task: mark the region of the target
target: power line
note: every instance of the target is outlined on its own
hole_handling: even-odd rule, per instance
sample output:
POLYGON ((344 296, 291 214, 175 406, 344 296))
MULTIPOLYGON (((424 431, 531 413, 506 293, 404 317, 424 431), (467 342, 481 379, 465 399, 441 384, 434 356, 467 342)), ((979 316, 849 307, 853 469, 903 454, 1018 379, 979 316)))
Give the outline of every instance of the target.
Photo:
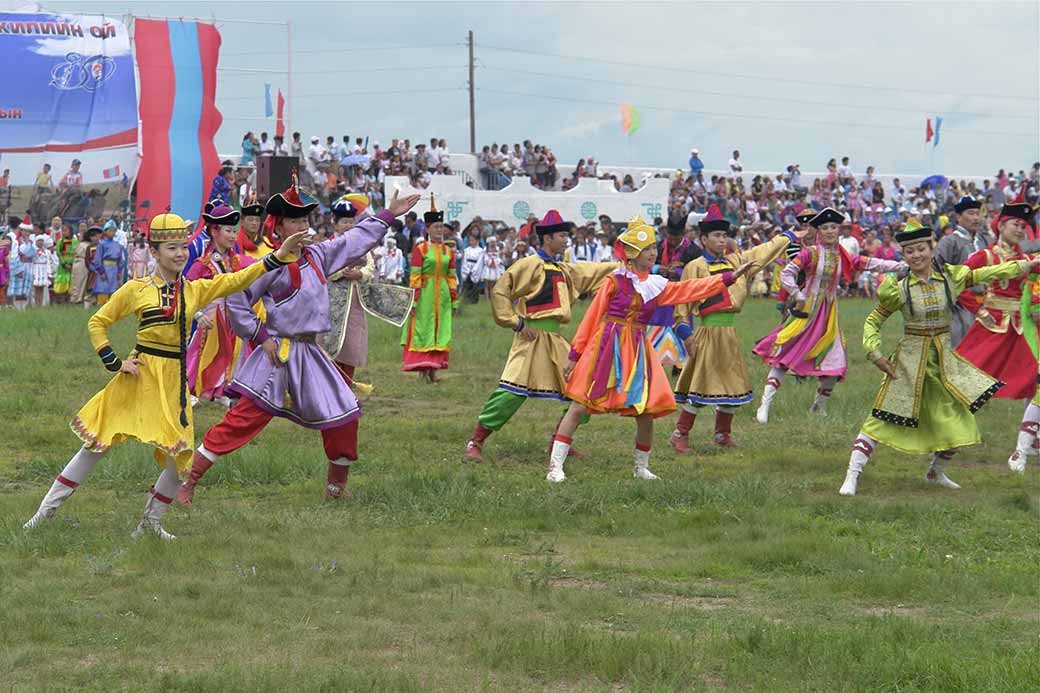
MULTIPOLYGON (((393 46, 375 46, 361 47, 297 49, 292 52, 295 54, 308 54, 358 52, 393 50, 414 50, 416 46, 412 45, 397 45, 393 46)), ((265 51, 248 51, 222 52, 220 57, 233 56, 280 55, 275 51, 267 50, 265 51)), ((422 49, 450 47, 458 47, 464 45, 460 43, 446 43, 444 44, 422 44, 422 49)))
MULTIPOLYGON (((843 121, 814 120, 772 116, 759 113, 749 114, 707 111, 640 104, 639 109, 691 114, 712 117, 739 118, 760 121, 773 121, 820 125, 834 125, 844 127, 858 127, 906 131, 911 128, 901 126, 843 121)), ((479 88, 477 90, 489 93, 581 103, 616 106, 619 104, 615 101, 584 99, 543 94, 519 92, 493 89, 479 88)), ((1036 137, 1036 133, 1025 133, 976 130, 964 130, 965 133, 1025 137, 1036 137)))
MULTIPOLYGON (((889 106, 865 105, 855 105, 832 101, 823 101, 741 94, 649 84, 590 78, 581 76, 542 72, 477 64, 481 68, 495 71, 549 78, 572 80, 634 88, 645 88, 675 92, 748 99, 810 105, 817 105, 843 109, 859 109, 868 108, 873 110, 903 112, 919 114, 924 109, 889 106)), ((1036 120, 1038 115, 1011 114, 952 111, 943 110, 944 115, 949 114, 978 117, 999 117, 1036 120)))
MULTIPOLYGON (((317 70, 294 70, 292 75, 321 75, 355 73, 386 72, 403 71, 413 72, 418 71, 450 69, 465 69, 465 65, 437 65, 433 66, 397 67, 351 68, 333 68, 317 70)), ((217 67, 218 71, 245 74, 283 74, 288 71, 281 69, 274 69, 227 67, 217 67)))
POLYGON ((781 77, 755 75, 705 70, 661 64, 656 64, 629 62, 537 51, 485 44, 476 44, 479 48, 545 57, 592 62, 624 67, 632 67, 677 72, 774 82, 779 82, 817 86, 828 86, 832 87, 935 94, 951 96, 966 96, 1007 99, 1027 101, 1040 101, 1039 97, 1030 97, 1009 95, 973 93, 967 95, 951 92, 918 88, 909 88, 849 83, 806 80, 781 77))
MULTIPOLYGON (((394 95, 405 94, 432 93, 440 93, 460 91, 465 90, 465 87, 457 86, 455 87, 410 89, 375 91, 329 92, 320 92, 301 94, 294 94, 292 98, 325 98, 347 96, 394 95)), ((259 96, 236 96, 232 97, 218 97, 218 102, 245 100, 260 100, 259 96)))

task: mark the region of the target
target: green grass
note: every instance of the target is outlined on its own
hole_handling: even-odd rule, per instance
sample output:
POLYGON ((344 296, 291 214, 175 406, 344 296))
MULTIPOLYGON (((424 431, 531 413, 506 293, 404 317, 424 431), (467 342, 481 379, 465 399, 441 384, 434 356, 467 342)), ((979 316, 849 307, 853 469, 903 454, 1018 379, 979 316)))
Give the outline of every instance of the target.
MULTIPOLYGON (((663 479, 653 484, 631 479, 632 421, 601 417, 579 430, 578 443, 590 456, 568 464, 569 481, 555 488, 544 482, 548 437, 562 407, 532 400, 486 447, 486 466, 460 465, 461 452, 482 403, 496 382, 512 335, 492 324, 485 305, 467 309, 457 324, 451 367, 440 386, 429 388, 400 372, 396 330, 372 322, 370 362, 359 379, 376 384, 361 424, 362 459, 352 470, 353 502, 333 506, 322 504, 325 462, 318 434, 277 420, 253 443, 216 466, 199 489, 195 509, 172 509, 165 525, 181 539, 170 545, 128 538, 158 469, 144 447, 130 443, 113 450, 53 523, 29 535, 19 528, 78 444, 66 422, 107 379, 85 336, 86 313, 73 307, 19 314, 0 310, 0 485, 0 690, 334 691, 527 690, 1025 691, 1040 682, 1039 476, 1033 463, 1023 477, 1009 473, 1004 462, 1014 444, 1021 403, 995 400, 979 414, 985 443, 954 458, 949 474, 965 488, 953 493, 924 484, 926 461, 881 448, 867 468, 855 499, 837 497, 850 446, 878 385, 879 373, 862 359, 858 343, 867 302, 846 301, 841 316, 854 364, 847 382, 837 386, 827 419, 806 416, 816 386, 785 381, 767 429, 754 422, 752 406, 741 409, 734 426, 741 449, 719 453, 710 443, 711 416, 701 416, 691 436, 697 454, 679 460, 666 445, 673 419, 658 421, 652 467, 663 479)), ((754 302, 737 323, 748 347, 776 321, 771 302, 754 302)), ((196 410, 199 435, 219 419, 221 410, 210 405, 196 410)), ((132 345, 132 326, 120 325, 114 341, 124 349, 132 345)), ((757 393, 766 369, 748 356, 757 393)), ((899 318, 886 327, 886 344, 893 345, 899 318)))

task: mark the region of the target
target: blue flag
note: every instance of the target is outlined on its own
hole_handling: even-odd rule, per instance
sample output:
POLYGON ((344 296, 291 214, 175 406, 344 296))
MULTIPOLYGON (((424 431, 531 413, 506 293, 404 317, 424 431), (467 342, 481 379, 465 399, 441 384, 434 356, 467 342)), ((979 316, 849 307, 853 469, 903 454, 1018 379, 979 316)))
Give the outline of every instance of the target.
POLYGON ((271 91, 271 83, 265 83, 265 117, 269 117, 273 116, 274 112, 272 104, 271 91))
POLYGON ((935 126, 934 141, 933 148, 939 146, 941 123, 942 125, 943 120, 941 116, 936 116, 935 121, 935 126))

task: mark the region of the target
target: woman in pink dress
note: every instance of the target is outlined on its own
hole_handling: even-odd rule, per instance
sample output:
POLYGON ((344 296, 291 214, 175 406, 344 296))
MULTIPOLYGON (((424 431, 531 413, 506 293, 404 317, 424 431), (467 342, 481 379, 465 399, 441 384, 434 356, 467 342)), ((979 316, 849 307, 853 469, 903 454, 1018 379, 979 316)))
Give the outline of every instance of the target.
POLYGON ((762 424, 767 423, 771 403, 787 371, 793 371, 796 376, 819 378, 819 386, 810 413, 824 413, 835 382, 844 378, 847 368, 845 341, 838 324, 837 299, 840 282, 853 283, 856 274, 863 271, 887 273, 906 269, 905 263, 849 254, 838 242, 838 229, 844 215, 828 207, 811 219, 809 224, 818 230, 816 245, 804 248, 781 271, 781 284, 799 304, 791 312, 791 317, 758 343, 753 351, 771 367, 756 418, 762 424), (798 286, 798 274, 802 271, 806 272, 805 287, 798 286))

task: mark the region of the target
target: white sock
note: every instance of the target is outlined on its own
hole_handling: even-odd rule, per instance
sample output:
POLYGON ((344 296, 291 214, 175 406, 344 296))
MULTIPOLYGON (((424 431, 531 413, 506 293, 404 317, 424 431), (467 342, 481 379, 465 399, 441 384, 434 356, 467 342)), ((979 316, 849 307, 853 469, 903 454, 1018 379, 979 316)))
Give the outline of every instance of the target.
POLYGON ((637 442, 634 455, 634 461, 636 469, 647 469, 651 452, 651 448, 642 449, 637 442))
POLYGON ((563 466, 569 452, 571 445, 572 439, 557 435, 554 438, 550 458, 550 468, 563 470, 563 466))
POLYGON ((848 468, 850 472, 861 473, 864 467, 869 461, 870 457, 876 449, 876 441, 865 434, 861 432, 854 441, 851 454, 848 468))
POLYGON ((814 402, 814 406, 819 409, 825 407, 827 401, 830 397, 838 378, 834 376, 825 376, 819 378, 819 384, 816 396, 814 402))
POLYGON ((762 405, 768 408, 776 393, 780 387, 786 371, 782 368, 772 367, 769 372, 762 397, 762 405))
POLYGON ((173 498, 177 494, 180 484, 177 465, 172 458, 167 457, 164 468, 154 485, 154 489, 156 494, 169 498, 173 498))
POLYGON ((1040 425, 1040 406, 1030 403, 1027 407, 1024 413, 1018 437, 1016 449, 1021 455, 1030 455, 1034 453, 1034 449, 1037 439, 1037 430, 1040 425))
POLYGON ((60 474, 61 477, 78 485, 84 481, 96 465, 99 460, 103 457, 104 453, 91 451, 85 447, 81 447, 66 465, 60 474))
POLYGON ((219 459, 220 455, 208 450, 204 445, 200 445, 197 449, 197 452, 207 458, 210 462, 215 463, 219 459))

